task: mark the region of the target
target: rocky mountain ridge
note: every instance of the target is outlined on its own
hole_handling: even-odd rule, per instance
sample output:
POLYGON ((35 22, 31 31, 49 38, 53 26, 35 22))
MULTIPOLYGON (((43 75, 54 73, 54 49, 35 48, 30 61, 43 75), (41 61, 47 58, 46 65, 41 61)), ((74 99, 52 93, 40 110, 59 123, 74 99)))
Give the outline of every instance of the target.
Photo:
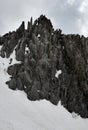
MULTIPOLYGON (((53 26, 50 20, 44 16, 42 14, 38 19, 33 22, 32 17, 28 23, 28 26, 26 30, 25 28, 25 24, 23 21, 21 25, 16 31, 10 32, 1 37, 0 38, 0 44, 2 47, 0 52, 0 56, 4 58, 9 58, 11 54, 15 49, 16 60, 21 62, 19 64, 15 64, 9 66, 7 72, 11 77, 10 81, 6 82, 10 89, 16 90, 17 89, 25 91, 27 95, 28 99, 35 101, 35 100, 46 99, 53 103, 53 104, 57 105, 60 100, 62 104, 69 112, 73 112, 77 113, 82 117, 87 118, 88 116, 88 39, 83 36, 72 34, 67 35, 63 34, 61 30, 54 30, 53 26), (57 76, 55 76, 57 71, 61 71, 61 73, 57 76)), ((11 63, 13 59, 10 59, 10 64, 12 64, 11 63)))

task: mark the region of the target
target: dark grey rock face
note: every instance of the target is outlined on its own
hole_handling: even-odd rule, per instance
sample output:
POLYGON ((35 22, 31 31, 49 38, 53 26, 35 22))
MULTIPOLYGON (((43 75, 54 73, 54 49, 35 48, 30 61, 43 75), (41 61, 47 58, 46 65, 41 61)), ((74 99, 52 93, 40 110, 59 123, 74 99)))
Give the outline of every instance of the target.
POLYGON ((16 57, 16 61, 17 60, 22 62, 19 64, 15 64, 11 66, 9 66, 8 71, 7 69, 8 74, 12 76, 11 80, 7 82, 7 83, 9 87, 10 88, 14 90, 16 89, 23 90, 26 92, 28 99, 35 101, 36 100, 45 99, 49 100, 53 104, 57 105, 60 100, 61 100, 62 105, 70 112, 74 112, 78 113, 82 117, 87 118, 88 116, 88 39, 83 36, 75 35, 64 35, 60 29, 58 30, 54 30, 52 24, 49 19, 42 15, 33 23, 32 17, 29 23, 28 21, 28 27, 26 31, 24 23, 23 21, 21 25, 16 32, 9 33, 0 38, 0 45, 3 45, 0 54, 3 58, 6 57, 8 58, 15 48, 16 57), (55 77, 57 70, 61 70, 62 72, 59 76, 55 77))

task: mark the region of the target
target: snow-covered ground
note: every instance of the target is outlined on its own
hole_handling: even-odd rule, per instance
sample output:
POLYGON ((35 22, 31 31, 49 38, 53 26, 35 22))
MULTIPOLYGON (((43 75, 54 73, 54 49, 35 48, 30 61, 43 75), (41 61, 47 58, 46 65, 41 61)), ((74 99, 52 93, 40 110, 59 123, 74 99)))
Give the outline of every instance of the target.
POLYGON ((9 89, 5 83, 9 78, 9 77, 5 70, 8 65, 6 66, 5 64, 9 63, 5 60, 1 58, 0 59, 0 130, 88 130, 88 119, 83 119, 75 114, 71 114, 64 108, 59 103, 58 106, 55 106, 49 102, 45 100, 33 102, 28 100, 25 93, 21 91, 13 91, 9 89), (4 61, 4 66, 3 64, 4 61))

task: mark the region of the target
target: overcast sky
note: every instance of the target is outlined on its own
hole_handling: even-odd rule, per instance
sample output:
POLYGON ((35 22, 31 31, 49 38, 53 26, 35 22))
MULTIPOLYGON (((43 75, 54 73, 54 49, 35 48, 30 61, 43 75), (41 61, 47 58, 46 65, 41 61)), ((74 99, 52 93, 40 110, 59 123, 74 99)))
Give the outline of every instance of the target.
POLYGON ((53 24, 54 28, 61 28, 64 34, 65 33, 77 33, 82 34, 86 36, 88 36, 88 0, 0 0, 0 33, 1 35, 9 31, 15 30, 18 28, 22 21, 25 21, 27 24, 27 21, 30 19, 31 15, 34 19, 39 17, 41 14, 45 14, 48 18, 50 18, 53 24))

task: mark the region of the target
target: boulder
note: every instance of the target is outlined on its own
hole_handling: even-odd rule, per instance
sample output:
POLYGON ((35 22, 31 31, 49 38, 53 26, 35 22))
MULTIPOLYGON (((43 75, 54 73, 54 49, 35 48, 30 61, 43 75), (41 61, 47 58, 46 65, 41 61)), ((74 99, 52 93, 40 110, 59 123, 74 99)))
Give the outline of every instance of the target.
POLYGON ((15 90, 16 90, 17 86, 17 80, 14 78, 13 78, 7 83, 10 89, 15 90))
POLYGON ((28 99, 32 100, 33 101, 41 99, 39 97, 39 93, 36 87, 34 86, 32 86, 31 92, 30 90, 27 94, 28 99))

